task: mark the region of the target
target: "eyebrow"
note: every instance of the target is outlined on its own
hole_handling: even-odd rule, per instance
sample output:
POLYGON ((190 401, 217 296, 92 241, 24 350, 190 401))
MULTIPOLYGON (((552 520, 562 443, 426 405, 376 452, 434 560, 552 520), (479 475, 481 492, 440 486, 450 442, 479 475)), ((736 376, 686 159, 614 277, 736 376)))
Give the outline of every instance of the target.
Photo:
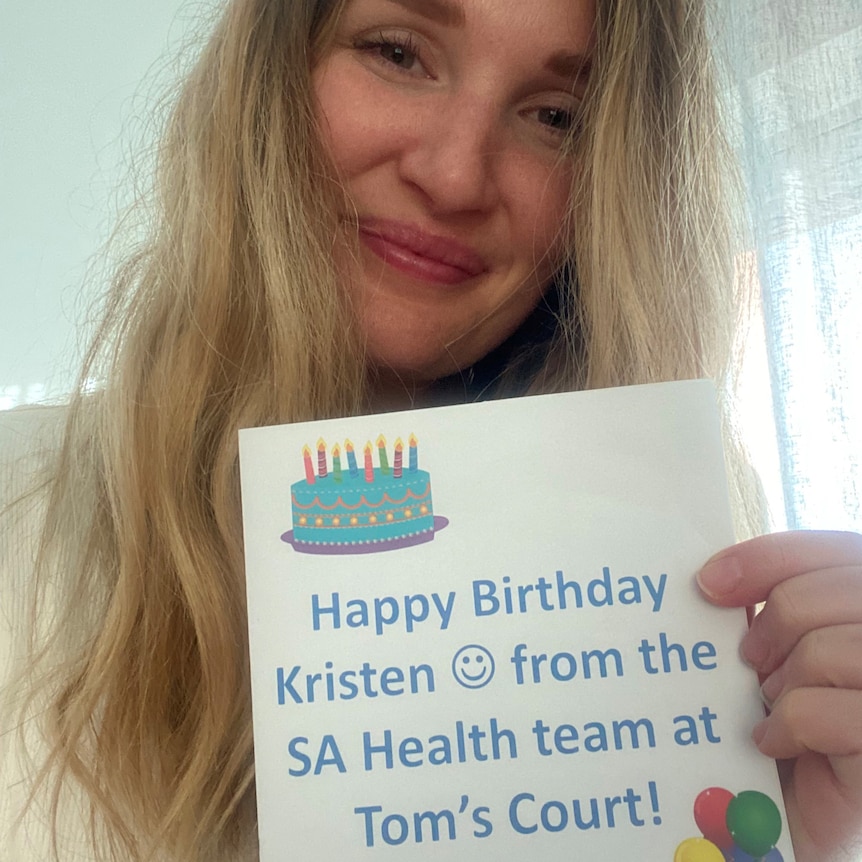
POLYGON ((446 0, 389 0, 389 2, 399 5, 413 12, 421 15, 444 26, 455 27, 462 27, 465 23, 465 16, 463 8, 460 4, 446 0))
POLYGON ((547 61, 546 66, 551 72, 560 77, 576 82, 586 81, 590 74, 592 64, 592 60, 590 56, 582 54, 559 53, 554 55, 547 61))
MULTIPOLYGON (((452 0, 387 0, 392 4, 400 6, 444 26, 461 27, 465 25, 466 21, 464 10, 461 4, 452 0)), ((559 77, 575 82, 584 81, 588 78, 591 68, 591 57, 577 53, 572 54, 563 52, 552 56, 546 64, 546 68, 559 77)))

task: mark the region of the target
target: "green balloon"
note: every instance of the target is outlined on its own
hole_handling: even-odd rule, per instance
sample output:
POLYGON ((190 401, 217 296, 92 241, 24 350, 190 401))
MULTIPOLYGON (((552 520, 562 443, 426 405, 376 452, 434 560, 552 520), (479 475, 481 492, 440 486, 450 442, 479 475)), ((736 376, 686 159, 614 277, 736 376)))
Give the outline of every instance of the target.
POLYGON ((726 818, 728 830, 736 845, 745 852, 757 858, 764 856, 775 846, 781 833, 782 825, 781 816, 775 803, 766 795, 757 791, 743 791, 736 795, 730 802, 727 809, 726 818))

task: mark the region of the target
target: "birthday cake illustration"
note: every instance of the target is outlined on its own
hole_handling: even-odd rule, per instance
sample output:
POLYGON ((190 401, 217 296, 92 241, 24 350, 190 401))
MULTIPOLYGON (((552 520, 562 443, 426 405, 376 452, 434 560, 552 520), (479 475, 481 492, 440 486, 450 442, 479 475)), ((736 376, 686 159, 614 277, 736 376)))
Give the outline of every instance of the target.
POLYGON ((370 441, 364 446, 362 467, 357 464, 357 454, 350 440, 345 441, 346 467, 342 462, 342 451, 339 444, 333 445, 331 470, 325 442, 320 439, 317 444, 316 472, 309 446, 303 448, 305 479, 291 484, 292 529, 281 537, 297 550, 306 553, 339 554, 371 553, 414 545, 433 540, 435 532, 445 526, 447 520, 434 516, 429 472, 418 469, 418 442, 412 433, 408 441, 407 464, 404 463, 404 447, 400 438, 394 443, 394 459, 390 465, 385 438, 379 435, 375 448, 370 441), (373 462, 373 448, 377 449, 377 467, 373 462))

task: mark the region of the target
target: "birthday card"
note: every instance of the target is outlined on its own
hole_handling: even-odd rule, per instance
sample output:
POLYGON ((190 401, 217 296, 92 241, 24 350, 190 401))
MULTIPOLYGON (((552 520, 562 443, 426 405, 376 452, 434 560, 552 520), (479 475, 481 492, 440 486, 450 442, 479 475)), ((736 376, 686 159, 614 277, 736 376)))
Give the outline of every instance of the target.
POLYGON ((714 390, 708 382, 696 381, 558 395, 242 430, 240 444, 261 860, 507 860, 649 860, 653 862, 791 862, 793 857, 774 763, 757 752, 749 733, 763 715, 756 676, 739 659, 738 646, 746 628, 745 612, 709 606, 696 588, 695 573, 710 555, 733 542, 714 390))

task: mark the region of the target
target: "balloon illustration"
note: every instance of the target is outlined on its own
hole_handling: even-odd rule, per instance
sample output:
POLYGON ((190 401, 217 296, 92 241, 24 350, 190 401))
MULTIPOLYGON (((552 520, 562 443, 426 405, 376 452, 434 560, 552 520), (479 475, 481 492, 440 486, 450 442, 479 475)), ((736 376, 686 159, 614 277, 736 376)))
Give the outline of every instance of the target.
POLYGON ((694 819, 704 838, 689 838, 678 845, 672 862, 784 862, 782 854, 776 846, 782 830, 781 814, 776 804, 765 794, 759 791, 747 790, 735 795, 725 788, 713 786, 698 793, 693 806, 694 819))
POLYGON ((733 848, 733 839, 727 827, 727 812, 729 804, 734 798, 734 794, 724 788, 712 787, 700 792, 694 802, 694 817, 697 825, 704 837, 723 850, 733 848))
POLYGON ((677 848, 674 855, 673 862, 725 862, 725 857, 721 850, 712 842, 704 838, 689 838, 681 843, 677 848))
POLYGON ((758 859, 764 856, 773 849, 781 833, 782 824, 780 814, 776 805, 767 795, 757 791, 743 791, 734 797, 727 806, 727 826, 734 843, 741 849, 758 859))

